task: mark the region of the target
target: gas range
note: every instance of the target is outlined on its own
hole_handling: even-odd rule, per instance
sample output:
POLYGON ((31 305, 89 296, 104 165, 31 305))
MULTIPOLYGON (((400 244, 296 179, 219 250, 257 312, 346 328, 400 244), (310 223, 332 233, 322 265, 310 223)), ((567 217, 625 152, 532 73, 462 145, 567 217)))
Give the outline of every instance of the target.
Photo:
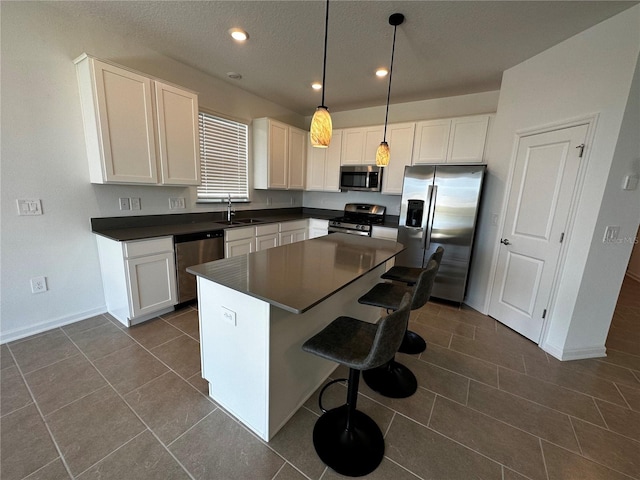
POLYGON ((343 233, 354 234, 364 236, 371 236, 372 226, 383 224, 385 215, 386 207, 378 205, 349 203, 345 205, 344 215, 329 220, 329 233, 343 233))

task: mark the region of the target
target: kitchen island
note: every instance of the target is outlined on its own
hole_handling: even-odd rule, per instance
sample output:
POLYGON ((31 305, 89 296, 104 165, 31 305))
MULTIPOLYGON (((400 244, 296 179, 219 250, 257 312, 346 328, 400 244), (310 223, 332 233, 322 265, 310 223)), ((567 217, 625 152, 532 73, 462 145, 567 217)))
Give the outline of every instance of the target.
POLYGON ((266 250, 191 267, 186 270, 197 276, 201 347, 202 376, 209 382, 209 396, 264 440, 269 441, 331 373, 337 364, 301 351, 301 345, 337 317, 347 315, 374 322, 380 317, 380 310, 357 303, 357 299, 378 282, 387 262, 404 249, 398 242, 348 234, 334 234, 266 250))

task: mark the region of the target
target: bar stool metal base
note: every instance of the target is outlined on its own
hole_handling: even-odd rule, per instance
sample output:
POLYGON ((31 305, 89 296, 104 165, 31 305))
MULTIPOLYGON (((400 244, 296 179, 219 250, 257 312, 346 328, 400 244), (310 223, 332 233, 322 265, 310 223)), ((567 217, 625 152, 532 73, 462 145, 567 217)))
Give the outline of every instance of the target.
POLYGON ((313 441, 316 452, 322 461, 332 469, 342 475, 355 477, 367 475, 375 470, 382 461, 384 454, 384 439, 381 431, 377 424, 368 416, 362 412, 357 410, 352 411, 350 421, 351 427, 347 428, 348 405, 344 405, 326 412, 318 419, 313 430, 313 441))
POLYGON ((365 382, 370 388, 384 396, 392 398, 406 398, 414 394, 417 390, 417 380, 414 374, 405 366, 393 360, 380 367, 363 371, 362 375, 365 382))
POLYGON ((407 330, 404 335, 402 343, 398 351, 402 353, 409 354, 417 354, 421 353, 425 351, 427 346, 425 340, 419 335, 414 332, 407 330))

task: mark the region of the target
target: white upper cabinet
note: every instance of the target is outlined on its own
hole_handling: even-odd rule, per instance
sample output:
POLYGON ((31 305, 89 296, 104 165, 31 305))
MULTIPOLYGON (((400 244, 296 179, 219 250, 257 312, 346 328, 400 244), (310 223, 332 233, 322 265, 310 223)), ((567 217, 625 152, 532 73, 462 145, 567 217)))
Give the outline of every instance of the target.
POLYGON ((252 124, 253 140, 254 188, 259 189, 285 189, 300 190, 304 189, 306 154, 306 140, 307 132, 269 118, 254 119, 252 124))
POLYGON ((413 159, 413 164, 425 164, 442 163, 446 162, 451 124, 451 119, 445 119, 441 120, 435 120, 418 122, 416 126, 414 142, 413 159))
POLYGON ((376 151, 380 143, 383 139, 384 126, 374 126, 372 127, 363 127, 343 129, 342 140, 341 161, 341 165, 370 165, 375 164, 375 157, 376 151))
POLYGON ((477 115, 475 116, 463 117, 425 121, 417 123, 414 141, 412 164, 457 163, 481 163, 484 159, 484 151, 490 115, 477 115))
POLYGON ((307 151, 307 177, 306 190, 311 191, 323 191, 336 192, 340 191, 339 182, 342 140, 342 130, 333 130, 332 137, 329 147, 325 148, 318 148, 311 146, 310 141, 307 151))
POLYGON ((484 158, 484 152, 489 121, 489 115, 484 115, 480 116, 475 116, 455 118, 451 119, 451 131, 449 137, 449 143, 447 161, 449 163, 481 163, 484 158))
POLYGON ((190 185, 200 184, 199 137, 197 123, 198 108, 196 95, 192 92, 162 83, 144 75, 97 59, 84 54, 75 61, 77 70, 91 183, 190 185))
POLYGON ((390 158, 389 165, 384 168, 382 190, 382 194, 392 194, 397 195, 402 194, 403 183, 405 166, 411 165, 415 127, 415 123, 407 123, 403 124, 398 124, 388 125, 386 138, 390 149, 390 158))
POLYGON ((194 93, 159 82, 155 82, 156 107, 158 122, 158 144, 159 148, 161 184, 170 185, 197 185, 201 184, 200 175, 198 109, 198 98, 194 93))

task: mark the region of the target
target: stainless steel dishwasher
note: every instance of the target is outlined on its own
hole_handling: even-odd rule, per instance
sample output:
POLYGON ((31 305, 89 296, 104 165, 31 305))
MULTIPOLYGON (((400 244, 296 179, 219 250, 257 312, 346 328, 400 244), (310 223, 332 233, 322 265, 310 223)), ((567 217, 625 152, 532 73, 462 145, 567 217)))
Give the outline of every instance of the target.
POLYGON ((179 235, 174 236, 177 276, 178 302, 183 303, 195 299, 197 296, 196 277, 185 271, 188 267, 224 258, 224 230, 218 230, 214 231, 210 231, 179 235))

